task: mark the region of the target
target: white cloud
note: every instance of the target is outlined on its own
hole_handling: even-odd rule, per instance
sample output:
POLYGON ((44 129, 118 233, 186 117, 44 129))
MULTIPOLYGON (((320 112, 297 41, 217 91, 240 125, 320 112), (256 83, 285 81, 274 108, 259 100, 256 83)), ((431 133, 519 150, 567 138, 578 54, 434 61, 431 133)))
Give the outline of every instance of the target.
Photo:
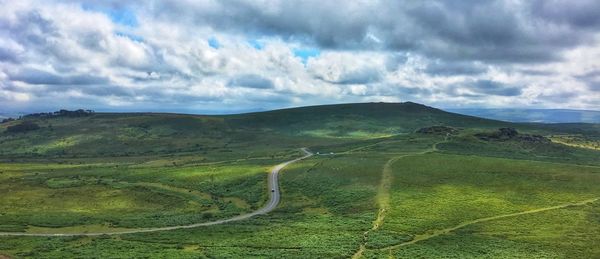
POLYGON ((576 75, 600 70, 600 49, 594 28, 596 20, 570 20, 564 14, 554 20, 552 11, 555 3, 537 17, 527 17, 529 4, 520 1, 494 5, 498 13, 481 18, 481 24, 470 24, 471 13, 459 11, 474 8, 488 11, 489 5, 449 7, 442 3, 428 5, 414 4, 401 9, 385 1, 363 1, 352 4, 284 1, 241 1, 235 6, 213 1, 160 2, 123 4, 116 2, 88 2, 84 4, 105 6, 97 9, 83 8, 83 3, 76 1, 0 1, 0 106, 1 110, 38 111, 42 109, 79 108, 200 112, 210 112, 287 107, 293 105, 363 101, 412 101, 445 107, 474 106, 516 107, 521 106, 600 109, 599 91, 591 85, 598 81, 594 78, 587 81, 576 75), (134 10, 136 24, 123 24, 114 20, 105 8, 134 10), (444 17, 455 13, 458 20, 436 23, 431 17, 444 17), (295 49, 315 49, 310 57, 298 57, 295 49), (555 34, 573 35, 572 40, 556 41, 555 34), (503 21, 519 22, 516 28, 494 24, 503 21), (219 43, 217 48, 208 44, 211 39, 219 43), (546 57, 541 51, 557 52, 546 57), (260 41, 260 47, 253 45, 251 41, 260 41), (542 28, 533 21, 549 26, 542 28), (585 30, 570 27, 585 26, 585 30))

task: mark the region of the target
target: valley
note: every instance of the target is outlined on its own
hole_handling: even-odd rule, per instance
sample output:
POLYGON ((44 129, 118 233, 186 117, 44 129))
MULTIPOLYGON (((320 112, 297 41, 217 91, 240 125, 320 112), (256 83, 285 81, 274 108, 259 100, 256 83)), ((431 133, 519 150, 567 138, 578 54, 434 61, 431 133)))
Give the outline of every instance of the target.
POLYGON ((210 116, 175 114, 136 114, 100 113, 79 117, 27 118, 0 124, 0 254, 10 257, 120 257, 235 258, 239 257, 370 258, 454 257, 461 258, 503 257, 598 257, 600 222, 600 150, 555 141, 557 136, 573 136, 590 141, 600 140, 600 124, 551 124, 511 123, 455 114, 414 103, 364 103, 305 107, 247 114, 210 116), (26 119, 40 128, 23 132, 7 132, 5 128, 21 123, 26 119))

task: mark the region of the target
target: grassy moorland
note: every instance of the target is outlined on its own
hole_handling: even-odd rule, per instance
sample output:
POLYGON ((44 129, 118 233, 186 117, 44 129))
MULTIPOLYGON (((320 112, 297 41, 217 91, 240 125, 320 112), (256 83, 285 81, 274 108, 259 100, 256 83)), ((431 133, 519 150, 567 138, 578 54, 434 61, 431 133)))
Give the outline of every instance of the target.
POLYGON ((275 164, 301 156, 300 147, 307 147, 320 154, 287 166, 280 176, 281 202, 273 212, 246 220, 211 226, 160 232, 88 237, 0 237, 0 255, 11 257, 91 257, 246 258, 251 257, 294 258, 379 258, 388 257, 521 258, 525 257, 556 258, 599 258, 600 204, 600 151, 586 146, 600 138, 600 126, 591 124, 514 124, 454 114, 412 103, 392 104, 376 103, 308 107, 242 115, 208 116, 165 114, 95 114, 83 117, 28 118, 0 124, 0 232, 55 233, 83 233, 192 224, 226 218, 256 210, 267 201, 267 173, 275 164), (5 130, 24 121, 35 123, 40 128, 16 133, 5 130), (504 127, 515 128, 517 132, 497 130, 504 127))

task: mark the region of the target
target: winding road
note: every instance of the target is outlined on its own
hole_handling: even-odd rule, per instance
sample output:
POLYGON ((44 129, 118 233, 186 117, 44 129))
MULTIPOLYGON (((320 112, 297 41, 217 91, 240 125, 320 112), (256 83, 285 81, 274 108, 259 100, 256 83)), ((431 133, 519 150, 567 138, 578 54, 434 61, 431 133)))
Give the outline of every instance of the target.
POLYGON ((268 189, 270 198, 267 204, 263 207, 255 211, 249 213, 236 216, 231 218, 207 222, 185 225, 151 228, 146 228, 126 230, 116 231, 77 233, 35 233, 13 232, 0 232, 0 236, 26 236, 49 237, 87 236, 116 235, 165 231, 181 229, 185 229, 222 224, 235 221, 247 219, 261 214, 265 214, 275 209, 280 200, 280 194, 278 180, 278 174, 283 168, 290 164, 309 157, 314 154, 304 147, 301 150, 306 154, 301 157, 279 164, 272 169, 268 177, 268 189))

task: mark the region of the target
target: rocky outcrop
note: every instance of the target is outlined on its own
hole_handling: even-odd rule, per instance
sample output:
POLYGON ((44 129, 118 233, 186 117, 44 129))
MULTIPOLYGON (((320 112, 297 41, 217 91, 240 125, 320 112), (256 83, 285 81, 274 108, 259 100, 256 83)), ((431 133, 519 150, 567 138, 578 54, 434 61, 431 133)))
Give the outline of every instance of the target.
POLYGON ((482 140, 487 141, 505 141, 512 140, 516 141, 537 143, 544 142, 550 142, 549 138, 539 135, 527 134, 523 134, 519 133, 516 129, 512 128, 501 128, 494 132, 488 133, 479 133, 474 135, 482 140))
POLYGON ((426 134, 438 134, 442 135, 449 134, 454 134, 458 133, 458 130, 454 128, 446 126, 433 126, 429 127, 425 127, 420 129, 416 131, 417 133, 426 134))

